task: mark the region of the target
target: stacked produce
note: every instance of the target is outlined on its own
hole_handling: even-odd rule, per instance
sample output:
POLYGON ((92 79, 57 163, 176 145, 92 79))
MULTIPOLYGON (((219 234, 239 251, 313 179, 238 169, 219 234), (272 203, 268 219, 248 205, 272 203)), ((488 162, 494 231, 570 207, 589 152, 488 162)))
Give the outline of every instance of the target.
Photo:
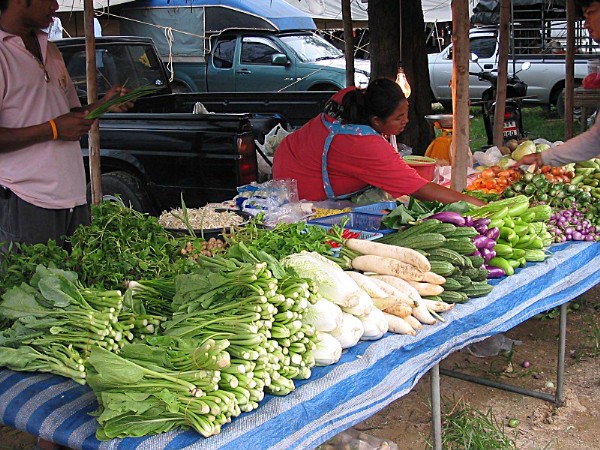
POLYGON ((441 284, 443 292, 430 292, 426 297, 435 300, 442 300, 446 302, 458 303, 466 301, 470 297, 476 297, 488 294, 492 288, 487 281, 488 274, 483 265, 484 261, 479 249, 488 248, 495 244, 494 230, 487 230, 486 220, 479 221, 477 225, 481 233, 473 227, 474 221, 465 219, 460 213, 446 211, 428 216, 421 222, 400 233, 387 235, 377 240, 378 242, 411 248, 423 253, 427 258, 431 266, 431 271, 445 280, 441 284))
POLYGON ((131 295, 122 295, 120 291, 86 288, 77 280, 77 274, 39 265, 29 284, 25 283, 11 288, 3 295, 0 305, 0 316, 11 321, 11 326, 0 332, 0 365, 16 370, 49 372, 68 377, 81 384, 85 383, 85 364, 93 348, 102 348, 112 352, 118 352, 128 342, 154 331, 154 324, 158 325, 165 318, 147 315, 141 306, 135 305, 131 295))
POLYGON ((491 250, 480 250, 481 255, 485 258, 490 279, 506 275, 513 275, 516 268, 523 267, 530 261, 543 261, 547 256, 543 249, 551 244, 552 238, 546 227, 545 223, 550 217, 552 210, 548 205, 539 205, 535 207, 530 207, 529 199, 524 194, 511 198, 493 202, 481 207, 472 209, 469 214, 475 219, 488 218, 490 221, 488 225, 497 235, 496 243, 491 250))

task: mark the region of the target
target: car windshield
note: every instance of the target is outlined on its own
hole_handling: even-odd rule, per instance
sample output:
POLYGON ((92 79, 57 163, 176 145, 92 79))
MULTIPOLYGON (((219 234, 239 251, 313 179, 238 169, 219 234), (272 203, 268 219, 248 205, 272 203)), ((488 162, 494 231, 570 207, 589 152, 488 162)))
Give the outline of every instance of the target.
POLYGON ((328 59, 335 59, 340 58, 344 55, 340 50, 324 39, 314 34, 307 33, 307 34, 284 35, 279 38, 288 45, 302 62, 313 62, 328 59))

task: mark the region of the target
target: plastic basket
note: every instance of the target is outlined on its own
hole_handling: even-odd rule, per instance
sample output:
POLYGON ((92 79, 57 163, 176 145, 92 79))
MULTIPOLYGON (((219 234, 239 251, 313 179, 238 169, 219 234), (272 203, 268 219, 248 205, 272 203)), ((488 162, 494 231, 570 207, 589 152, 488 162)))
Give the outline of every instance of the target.
POLYGON ((342 221, 346 221, 344 228, 345 228, 360 232, 365 231, 375 232, 383 234, 387 234, 393 232, 393 229, 380 229, 382 219, 383 215, 362 213, 358 212, 353 212, 349 213, 345 213, 328 216, 312 220, 307 223, 312 224, 326 226, 340 225, 342 221))
POLYGON ((380 202, 368 205, 360 206, 353 209, 354 212, 373 214, 382 215, 386 215, 389 210, 394 210, 397 206, 396 201, 390 201, 388 202, 380 202))

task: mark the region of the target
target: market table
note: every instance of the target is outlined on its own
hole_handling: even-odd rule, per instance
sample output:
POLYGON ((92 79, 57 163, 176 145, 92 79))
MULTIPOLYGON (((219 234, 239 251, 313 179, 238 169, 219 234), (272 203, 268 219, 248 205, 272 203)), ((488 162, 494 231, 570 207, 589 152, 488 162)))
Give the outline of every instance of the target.
POLYGON ((299 382, 296 390, 285 397, 268 396, 258 409, 238 417, 223 428, 221 434, 205 439, 193 431, 179 431, 141 438, 130 438, 101 442, 95 439, 96 421, 88 414, 97 408, 96 398, 90 389, 65 378, 46 374, 22 373, 0 370, 0 423, 75 449, 264 449, 305 449, 314 447, 340 432, 364 420, 411 390, 422 376, 449 354, 477 341, 510 329, 534 315, 565 303, 600 283, 600 243, 572 242, 551 247, 553 255, 544 262, 533 264, 512 276, 499 281, 490 295, 470 301, 445 314, 446 322, 426 327, 416 336, 387 335, 381 340, 361 343, 345 352, 340 362, 332 366, 315 368, 311 379, 299 382))

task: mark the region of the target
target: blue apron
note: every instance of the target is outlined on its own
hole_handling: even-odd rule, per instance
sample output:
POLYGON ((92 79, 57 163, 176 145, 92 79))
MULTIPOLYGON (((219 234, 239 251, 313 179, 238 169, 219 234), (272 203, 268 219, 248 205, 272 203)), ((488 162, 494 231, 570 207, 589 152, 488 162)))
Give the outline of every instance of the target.
POLYGON ((361 125, 343 124, 339 121, 330 122, 325 119, 325 114, 321 114, 321 120, 325 127, 330 131, 325 141, 322 157, 322 177, 324 189, 328 199, 332 200, 345 199, 349 198, 354 195, 363 192, 371 186, 368 186, 355 192, 338 196, 335 195, 331 186, 327 169, 327 163, 328 153, 333 139, 337 134, 348 135, 373 135, 382 136, 370 126, 366 125, 361 125))

